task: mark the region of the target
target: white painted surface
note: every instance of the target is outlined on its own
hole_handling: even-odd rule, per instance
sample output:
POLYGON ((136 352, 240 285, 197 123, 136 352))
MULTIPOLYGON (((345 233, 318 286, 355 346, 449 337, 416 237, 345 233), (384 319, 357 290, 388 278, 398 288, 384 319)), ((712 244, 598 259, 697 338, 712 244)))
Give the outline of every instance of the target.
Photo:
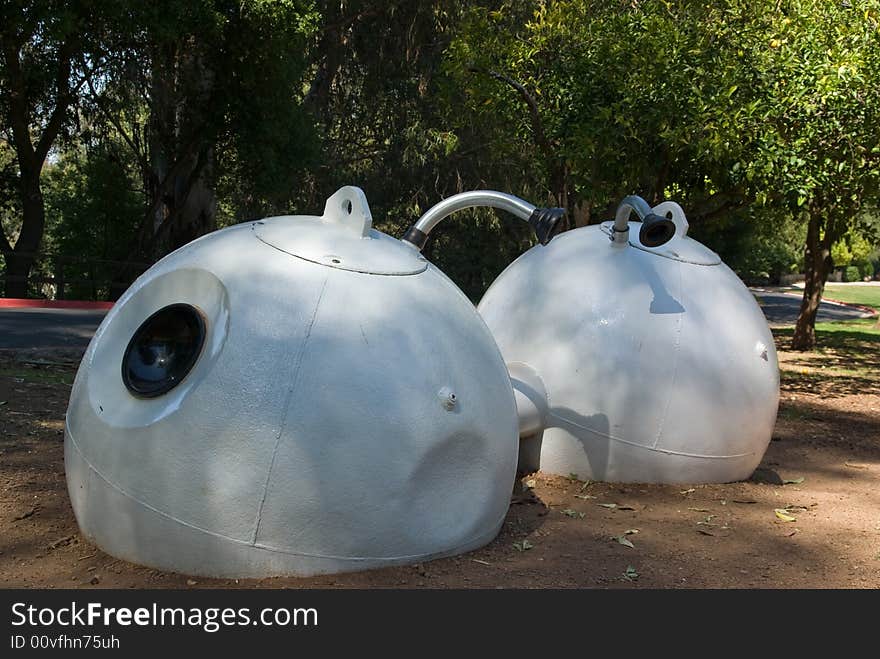
POLYGON ((507 510, 517 459, 517 417, 508 372, 489 331, 465 296, 439 271, 401 243, 371 229, 365 200, 351 222, 305 217, 280 217, 236 226, 205 236, 164 258, 140 278, 109 313, 91 343, 77 374, 67 415, 65 449, 68 488, 81 531, 111 555, 162 569, 207 576, 243 577, 334 572, 413 562, 474 549, 495 537, 507 510), (206 346, 194 369, 175 389, 156 399, 136 399, 125 390, 120 371, 125 346, 140 323, 159 308, 177 302, 192 304, 204 313, 208 328, 206 346), (310 250, 320 241, 344 260, 399 275, 369 274, 293 254, 310 250), (284 235, 284 250, 263 240, 284 235))
POLYGON ((525 363, 536 371, 546 387, 549 409, 545 431, 523 441, 522 460, 551 473, 610 481, 692 483, 733 481, 748 478, 760 461, 771 438, 777 412, 779 377, 774 342, 755 298, 726 265, 695 265, 714 262, 717 255, 679 231, 667 245, 653 249, 636 244, 639 224, 633 222, 630 231, 630 245, 616 246, 609 239, 607 226, 586 227, 560 234, 547 247, 535 246, 506 268, 478 305, 507 362, 525 363))

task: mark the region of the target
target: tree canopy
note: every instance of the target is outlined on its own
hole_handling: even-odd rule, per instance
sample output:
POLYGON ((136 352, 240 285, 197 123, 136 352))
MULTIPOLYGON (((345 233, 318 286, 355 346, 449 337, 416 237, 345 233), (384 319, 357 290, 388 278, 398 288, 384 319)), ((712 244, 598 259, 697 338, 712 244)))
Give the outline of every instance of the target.
MULTIPOLYGON (((866 264, 879 240, 877 215, 880 160, 880 0, 725 0, 713 3, 576 0, 498 0, 487 2, 343 0, 327 4, 307 0, 210 0, 125 3, 6 0, 2 5, 0 82, 0 212, 6 296, 51 294, 45 283, 61 273, 70 283, 66 294, 115 297, 148 264, 174 248, 219 226, 273 213, 317 211, 334 188, 351 182, 366 189, 380 227, 397 236, 428 204, 463 189, 493 187, 569 209, 569 228, 607 219, 622 196, 636 192, 653 202, 673 197, 687 209, 694 236, 712 246, 747 280, 774 279, 796 268, 806 272, 806 290, 794 345, 810 348, 818 301, 832 265, 866 264)), ((531 243, 524 226, 492 213, 474 212, 457 217, 435 233, 425 253, 476 299, 506 264, 531 243)))

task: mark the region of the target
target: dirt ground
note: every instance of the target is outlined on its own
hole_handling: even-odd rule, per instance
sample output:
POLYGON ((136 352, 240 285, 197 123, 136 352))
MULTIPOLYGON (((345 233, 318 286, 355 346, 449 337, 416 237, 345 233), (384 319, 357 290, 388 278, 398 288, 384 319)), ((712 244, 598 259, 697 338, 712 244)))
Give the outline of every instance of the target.
POLYGON ((500 536, 486 547, 461 556, 413 566, 307 579, 225 580, 196 579, 133 565, 106 555, 79 535, 66 492, 63 467, 63 418, 75 366, 29 364, 0 356, 0 587, 51 588, 351 587, 432 588, 584 587, 613 588, 880 588, 880 342, 857 347, 859 369, 853 369, 853 351, 830 349, 818 354, 779 353, 784 382, 777 428, 758 475, 748 482, 719 485, 668 486, 589 483, 536 473, 522 477, 500 536))

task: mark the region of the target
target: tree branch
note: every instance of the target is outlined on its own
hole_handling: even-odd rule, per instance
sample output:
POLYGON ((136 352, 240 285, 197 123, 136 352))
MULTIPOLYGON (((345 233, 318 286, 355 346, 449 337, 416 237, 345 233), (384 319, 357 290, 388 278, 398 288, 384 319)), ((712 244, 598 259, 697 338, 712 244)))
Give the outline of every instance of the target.
POLYGON ((116 116, 105 108, 98 93, 94 88, 91 77, 94 69, 88 71, 84 79, 86 82, 96 106, 101 113, 111 124, 117 131, 130 148, 137 159, 140 167, 145 171, 149 169, 149 164, 145 156, 138 147, 133 140, 124 129, 116 116))
POLYGON ((744 207, 748 204, 748 200, 746 196, 737 192, 732 193, 722 192, 717 192, 704 199, 691 205, 689 219, 696 223, 708 221, 726 212, 744 207))
POLYGON ((481 69, 476 67, 468 67, 470 72, 486 75, 494 79, 507 84, 517 91, 528 107, 531 126, 536 143, 550 163, 555 157, 552 143, 547 137, 540 114, 538 103, 533 95, 520 83, 508 76, 492 70, 481 69))
POLYGON ((58 69, 56 77, 56 93, 55 106, 48 122, 41 135, 35 150, 35 154, 40 164, 44 161, 62 126, 73 95, 70 86, 70 77, 72 65, 71 61, 76 39, 74 35, 62 44, 59 50, 59 56, 58 69))
POLYGON ((20 167, 24 170, 34 170, 39 168, 33 146, 30 137, 26 96, 26 87, 19 57, 19 47, 14 47, 11 41, 4 39, 3 50, 10 85, 9 108, 9 116, 12 132, 12 136, 20 167))

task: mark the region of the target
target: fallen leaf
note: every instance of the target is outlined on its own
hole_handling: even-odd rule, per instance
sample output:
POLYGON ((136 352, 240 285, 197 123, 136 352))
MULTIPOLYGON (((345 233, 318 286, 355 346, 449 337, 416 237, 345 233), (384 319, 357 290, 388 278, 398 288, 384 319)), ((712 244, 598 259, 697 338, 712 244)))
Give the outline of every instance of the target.
POLYGON ((712 526, 711 521, 717 516, 713 514, 709 514, 704 520, 697 522, 697 525, 703 525, 712 526))
POLYGON ((777 518, 783 521, 788 522, 795 522, 797 518, 787 514, 786 509, 775 509, 775 514, 777 518))
POLYGON ((591 480, 586 480, 581 487, 580 491, 586 490, 585 489, 590 486, 595 482, 591 480))
POLYGON ((576 494, 575 497, 583 500, 596 499, 597 497, 592 495, 586 494, 587 495, 576 494))
POLYGON ((701 508, 689 507, 688 510, 703 513, 710 512, 709 509, 703 508, 701 508))
POLYGON ((523 552, 531 549, 535 546, 526 539, 522 540, 523 541, 513 543, 514 548, 518 551, 523 552))
POLYGON ((698 528, 697 530, 700 534, 708 536, 713 536, 714 538, 714 534, 712 532, 702 529, 698 528))
POLYGON ((682 491, 680 491, 680 494, 685 495, 695 492, 695 488, 689 488, 689 489, 682 491))
POLYGON ((622 545, 630 548, 634 548, 633 543, 624 535, 613 537, 611 538, 622 545))
POLYGON ((856 464, 847 462, 846 461, 845 466, 856 469, 868 469, 867 465, 860 464, 856 464))
POLYGON ((629 529, 624 532, 624 535, 631 535, 639 533, 639 529, 629 529))
POLYGON ((635 581, 639 578, 639 574, 633 566, 628 566, 623 574, 623 578, 629 581, 635 581))
POLYGON ((192 579, 188 579, 185 583, 189 586, 193 586, 197 585, 198 582, 192 579))
POLYGON ((606 508, 610 509, 614 509, 617 508, 617 504, 613 503, 599 503, 596 505, 606 508))
POLYGON ((536 482, 535 479, 530 479, 526 481, 525 482, 526 487, 530 488, 534 488, 536 486, 536 482))
POLYGON ((579 512, 572 509, 565 509, 560 512, 565 515, 571 518, 585 518, 585 513, 579 512))
POLYGON ((472 559, 473 562, 488 566, 491 566, 491 563, 488 562, 483 560, 477 559, 472 559))
POLYGON ((804 482, 806 478, 802 477, 798 477, 800 478, 792 479, 784 479, 783 481, 783 485, 787 485, 800 484, 804 482))

